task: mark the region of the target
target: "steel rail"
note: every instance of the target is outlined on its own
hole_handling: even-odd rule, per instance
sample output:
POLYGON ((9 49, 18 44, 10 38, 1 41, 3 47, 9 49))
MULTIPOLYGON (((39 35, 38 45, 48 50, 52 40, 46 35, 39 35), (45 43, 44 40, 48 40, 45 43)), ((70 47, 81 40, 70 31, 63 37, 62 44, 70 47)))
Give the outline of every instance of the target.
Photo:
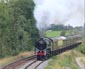
POLYGON ((37 60, 34 61, 25 67, 24 69, 28 69, 31 65, 37 62, 37 60))
POLYGON ((21 59, 19 60, 9 64, 3 67, 2 69, 14 69, 18 66, 31 60, 37 57, 34 55, 23 59, 21 59))
POLYGON ((43 61, 39 63, 35 68, 36 69, 45 61, 43 61))

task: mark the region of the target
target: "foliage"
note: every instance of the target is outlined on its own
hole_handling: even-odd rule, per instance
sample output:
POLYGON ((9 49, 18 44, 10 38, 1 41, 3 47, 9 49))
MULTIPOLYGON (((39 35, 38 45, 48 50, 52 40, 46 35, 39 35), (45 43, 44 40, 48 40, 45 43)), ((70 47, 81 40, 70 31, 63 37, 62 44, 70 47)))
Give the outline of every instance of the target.
POLYGON ((85 33, 84 35, 85 31, 83 34, 82 40, 82 44, 77 48, 81 53, 85 54, 85 33))
POLYGON ((0 2, 0 57, 4 57, 9 55, 13 55, 13 56, 17 54, 22 51, 28 51, 32 50, 36 39, 38 38, 38 31, 35 25, 35 21, 33 17, 33 9, 34 5, 32 1, 33 0, 10 0, 10 1, 6 3, 2 2, 0 2))
POLYGON ((65 26, 62 24, 58 25, 52 24, 50 28, 48 29, 51 30, 55 30, 53 31, 57 30, 55 31, 64 30, 69 30, 73 29, 73 27, 69 25, 70 26, 65 26))

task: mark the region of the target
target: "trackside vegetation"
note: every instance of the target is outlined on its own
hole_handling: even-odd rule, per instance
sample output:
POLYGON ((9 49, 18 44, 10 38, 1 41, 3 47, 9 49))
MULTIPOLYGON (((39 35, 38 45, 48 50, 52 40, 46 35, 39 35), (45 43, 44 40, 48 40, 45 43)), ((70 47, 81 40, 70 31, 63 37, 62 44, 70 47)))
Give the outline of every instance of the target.
POLYGON ((78 57, 85 56, 77 51, 71 50, 73 51, 68 51, 56 56, 52 57, 52 59, 49 63, 47 67, 44 69, 80 69, 76 62, 76 58, 78 57))
POLYGON ((34 4, 32 0, 9 0, 8 2, 4 2, 4 0, 0 0, 0 58, 3 58, 9 56, 14 56, 20 53, 21 52, 25 51, 29 51, 33 50, 35 41, 39 36, 38 33, 38 31, 35 25, 35 21, 33 15, 34 4))

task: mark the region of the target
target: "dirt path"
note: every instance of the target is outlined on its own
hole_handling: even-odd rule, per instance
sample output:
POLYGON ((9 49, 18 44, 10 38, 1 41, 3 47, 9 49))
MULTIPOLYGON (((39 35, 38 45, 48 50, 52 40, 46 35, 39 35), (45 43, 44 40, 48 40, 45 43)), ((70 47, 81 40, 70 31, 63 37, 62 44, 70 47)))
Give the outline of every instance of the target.
MULTIPOLYGON (((81 61, 81 57, 77 57, 79 58, 76 58, 76 62, 80 68, 81 69, 85 69, 85 63, 84 65, 81 61)), ((84 59, 85 59, 85 58, 84 57, 84 59)))

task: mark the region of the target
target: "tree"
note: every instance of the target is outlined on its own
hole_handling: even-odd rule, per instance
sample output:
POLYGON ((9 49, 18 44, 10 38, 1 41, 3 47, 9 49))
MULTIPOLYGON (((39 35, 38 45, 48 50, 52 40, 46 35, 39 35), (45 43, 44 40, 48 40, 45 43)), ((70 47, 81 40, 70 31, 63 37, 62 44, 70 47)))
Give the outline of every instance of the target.
POLYGON ((35 25, 35 21, 33 17, 33 9, 34 5, 32 1, 33 0, 10 0, 8 3, 0 2, 0 55, 4 57, 10 55, 15 55, 22 51, 27 51, 32 50, 36 39, 37 39, 39 34, 38 35, 38 31, 35 25))

